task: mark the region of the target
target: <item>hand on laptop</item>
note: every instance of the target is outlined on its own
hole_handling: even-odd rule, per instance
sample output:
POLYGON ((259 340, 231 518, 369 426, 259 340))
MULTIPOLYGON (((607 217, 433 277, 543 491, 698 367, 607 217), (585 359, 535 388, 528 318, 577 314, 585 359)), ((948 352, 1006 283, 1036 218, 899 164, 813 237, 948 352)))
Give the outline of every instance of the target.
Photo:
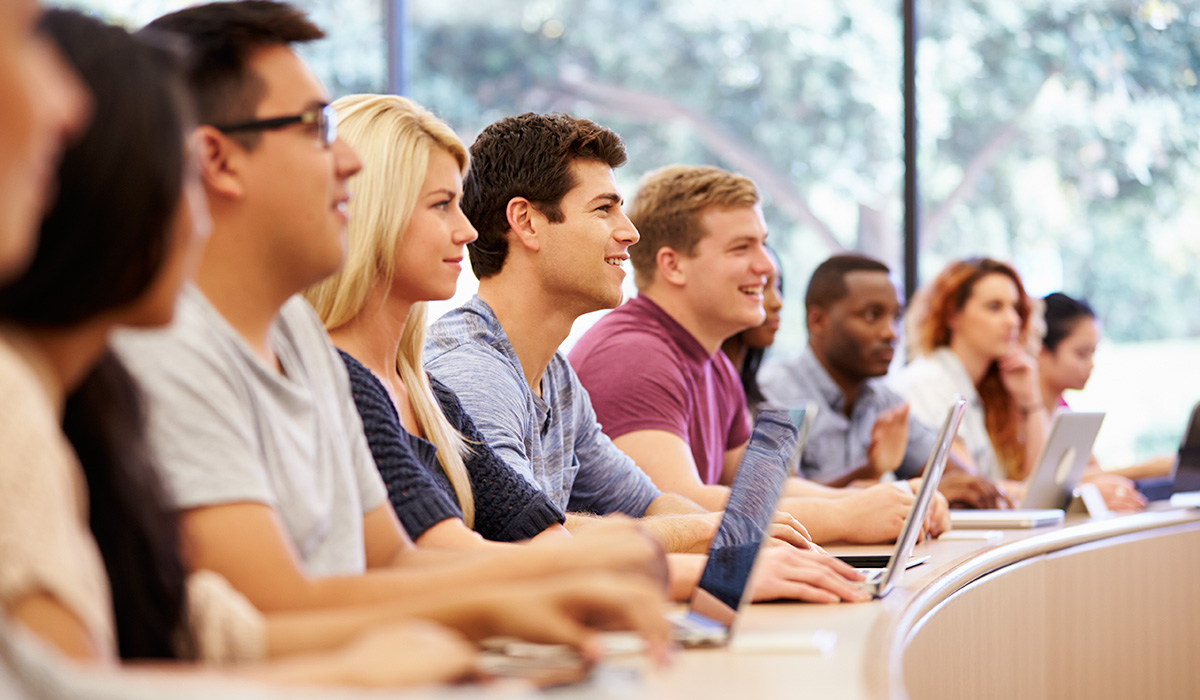
POLYGON ((981 476, 969 472, 961 468, 953 468, 949 464, 938 486, 940 492, 947 499, 951 506, 981 509, 1011 508, 1013 504, 1005 490, 995 483, 981 476))
POLYGON ((1110 510, 1127 512, 1142 510, 1146 504, 1146 499, 1136 488, 1132 481, 1124 477, 1117 475, 1101 473, 1084 477, 1083 482, 1094 484, 1103 496, 1105 503, 1110 510))
POLYGON ((859 602, 870 600, 869 596, 851 582, 863 580, 863 576, 852 567, 822 552, 799 550, 793 547, 768 547, 761 550, 751 580, 753 600, 760 601, 787 599, 818 603, 859 602))
POLYGON ((900 532, 912 506, 914 495, 907 482, 902 481, 875 485, 836 501, 843 510, 844 522, 853 524, 845 538, 847 542, 858 544, 872 544, 895 541, 900 532))
POLYGON ((786 544, 802 549, 811 549, 815 547, 807 530, 795 517, 785 511, 775 511, 767 532, 769 545, 786 544))
POLYGON ((665 616, 664 599, 660 590, 642 577, 592 572, 560 575, 545 579, 508 584, 495 584, 494 595, 480 595, 476 623, 469 626, 470 636, 478 640, 499 636, 516 638, 542 644, 562 644, 577 649, 589 663, 603 658, 605 646, 597 633, 604 631, 633 631, 645 640, 647 653, 659 664, 666 664, 670 655, 670 626, 665 616))
MULTIPOLYGON (((930 505, 922 531, 920 539, 927 537, 935 539, 952 528, 949 512, 949 502, 941 492, 935 492, 933 501, 930 505)), ((920 488, 920 479, 912 479, 909 483, 914 492, 920 488)))

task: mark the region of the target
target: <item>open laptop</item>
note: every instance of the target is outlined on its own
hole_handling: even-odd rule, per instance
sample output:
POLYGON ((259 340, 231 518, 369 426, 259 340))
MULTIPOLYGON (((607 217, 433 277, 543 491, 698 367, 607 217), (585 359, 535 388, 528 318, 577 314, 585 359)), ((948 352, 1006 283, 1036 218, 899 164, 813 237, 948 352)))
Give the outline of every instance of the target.
POLYGON ((786 469, 794 454, 804 447, 797 440, 797 425, 803 425, 803 408, 785 410, 766 408, 756 418, 752 435, 732 484, 729 499, 709 549, 707 562, 698 584, 691 597, 687 611, 671 618, 675 640, 684 647, 724 645, 730 640, 739 611, 749 596, 749 577, 775 511, 787 477, 786 469))
MULTIPOLYGON (((910 559, 941 478, 966 407, 966 400, 958 395, 949 410, 937 438, 934 449, 928 459, 923 472, 923 479, 890 558, 884 568, 860 569, 867 579, 857 585, 878 599, 887 594, 899 579, 901 573, 910 566, 910 559)), ((838 557, 855 566, 852 556, 838 557)))
POLYGON ((952 527, 963 529, 981 528, 990 529, 1030 528, 1056 524, 1063 522, 1065 510, 1090 461, 1092 448, 1104 418, 1104 413, 1060 411, 1055 415, 1048 438, 1030 479, 1019 509, 956 510, 951 512, 952 527))
POLYGON ((1168 476, 1157 478, 1140 480, 1136 482, 1138 488, 1149 500, 1154 501, 1171 499, 1175 502, 1174 494, 1186 494, 1191 500, 1200 503, 1200 493, 1191 499, 1192 492, 1200 492, 1200 401, 1193 408, 1174 463, 1168 476))

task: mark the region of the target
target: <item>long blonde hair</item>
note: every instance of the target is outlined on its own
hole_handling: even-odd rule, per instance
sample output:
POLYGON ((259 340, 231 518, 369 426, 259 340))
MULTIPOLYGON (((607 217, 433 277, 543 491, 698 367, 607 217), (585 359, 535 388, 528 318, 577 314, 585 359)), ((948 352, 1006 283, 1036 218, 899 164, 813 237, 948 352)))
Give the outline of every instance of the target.
MULTIPOLYGON (((464 175, 470 162, 467 150, 451 128, 422 106, 407 98, 389 95, 352 95, 336 100, 339 135, 363 155, 364 168, 349 181, 353 194, 349 204, 348 253, 341 271, 304 292, 328 330, 334 330, 356 317, 363 310, 371 290, 378 285, 390 286, 394 275, 396 250, 407 229, 424 181, 431 154, 439 147, 454 157, 464 175)), ((426 438, 437 447, 438 462, 453 486, 467 527, 473 527, 475 512, 473 494, 463 457, 470 449, 459 432, 448 422, 433 394, 421 362, 425 338, 427 310, 425 301, 413 305, 400 340, 396 363, 418 423, 426 438)))

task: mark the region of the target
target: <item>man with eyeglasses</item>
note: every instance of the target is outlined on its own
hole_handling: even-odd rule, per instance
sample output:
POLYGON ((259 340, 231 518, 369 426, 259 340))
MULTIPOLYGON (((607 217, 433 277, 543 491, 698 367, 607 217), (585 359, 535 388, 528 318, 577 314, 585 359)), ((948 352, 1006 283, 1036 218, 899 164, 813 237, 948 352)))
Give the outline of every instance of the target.
POLYGON ((113 343, 146 394, 149 437, 155 460, 178 510, 190 568, 215 570, 262 610, 325 608, 384 602, 454 626, 469 635, 506 633, 578 645, 600 619, 641 630, 661 652, 666 636, 660 609, 662 551, 630 526, 568 551, 568 543, 516 548, 492 554, 417 552, 395 516, 369 450, 343 365, 314 312, 298 293, 336 271, 344 259, 349 178, 362 168, 356 153, 336 135, 336 117, 324 87, 290 46, 323 36, 300 11, 278 2, 251 0, 190 7, 152 21, 147 30, 181 34, 192 53, 188 78, 198 114, 193 143, 214 226, 193 285, 182 295, 174 324, 164 331, 122 333, 113 343), (582 581, 553 575, 577 569, 618 571, 582 581))

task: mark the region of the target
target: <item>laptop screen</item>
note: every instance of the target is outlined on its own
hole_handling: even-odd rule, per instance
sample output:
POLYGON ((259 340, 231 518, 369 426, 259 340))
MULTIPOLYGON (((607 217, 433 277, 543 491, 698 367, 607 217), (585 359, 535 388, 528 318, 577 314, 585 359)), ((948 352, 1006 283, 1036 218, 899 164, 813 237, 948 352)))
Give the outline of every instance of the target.
POLYGON ((712 541, 707 563, 692 601, 693 610, 719 622, 731 621, 745 594, 750 573, 775 510, 786 478, 786 464, 797 444, 797 432, 787 411, 768 408, 761 412, 755 422, 753 432, 734 479, 728 501, 718 529, 712 541), (709 609, 696 610, 698 600, 702 599, 711 604, 714 600, 727 610, 715 612, 709 609))
POLYGON ((883 577, 879 584, 879 595, 885 594, 899 573, 904 570, 920 533, 929 507, 934 497, 965 410, 967 400, 957 395, 937 436, 935 448, 930 455, 923 471, 923 480, 915 499, 883 577))

